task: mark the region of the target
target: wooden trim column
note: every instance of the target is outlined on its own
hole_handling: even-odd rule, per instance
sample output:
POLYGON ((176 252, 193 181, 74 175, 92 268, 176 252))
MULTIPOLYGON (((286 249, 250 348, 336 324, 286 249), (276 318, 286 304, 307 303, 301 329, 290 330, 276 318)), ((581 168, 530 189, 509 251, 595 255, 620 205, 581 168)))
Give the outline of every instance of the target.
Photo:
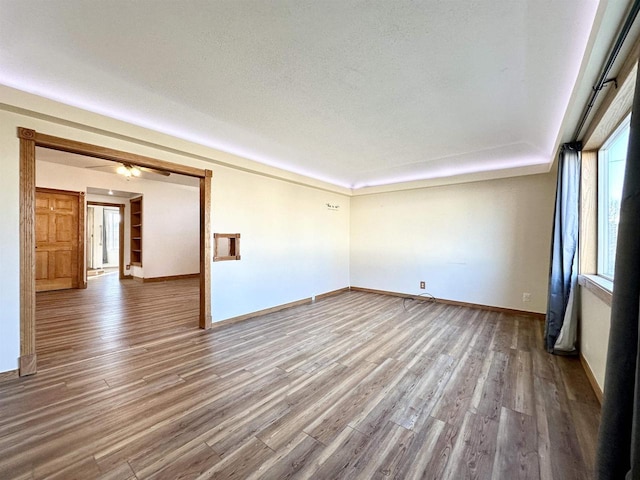
POLYGON ((200 178, 200 310, 199 327, 205 329, 210 329, 212 324, 211 301, 211 265, 212 261, 211 228, 211 190, 212 170, 205 170, 205 176, 200 178))
POLYGON ((86 265, 85 238, 86 234, 85 217, 86 204, 85 197, 85 192, 79 192, 78 201, 78 267, 77 271, 78 283, 78 288, 87 289, 86 270, 86 265))
POLYGON ((19 128, 18 135, 20 142, 20 263, 20 347, 19 372, 21 376, 30 375, 36 373, 37 360, 36 355, 35 328, 35 305, 36 301, 35 290, 35 152, 36 143, 34 130, 19 128))

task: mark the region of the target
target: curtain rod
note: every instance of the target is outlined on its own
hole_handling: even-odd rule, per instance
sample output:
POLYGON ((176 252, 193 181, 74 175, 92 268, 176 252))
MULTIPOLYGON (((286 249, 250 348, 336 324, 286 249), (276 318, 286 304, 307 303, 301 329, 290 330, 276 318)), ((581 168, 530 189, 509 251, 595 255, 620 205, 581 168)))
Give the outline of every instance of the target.
POLYGON ((583 145, 581 141, 573 141, 575 142, 571 142, 563 144, 563 149, 567 149, 577 151, 582 151, 583 145))
POLYGON ((634 21, 640 9, 640 0, 635 0, 623 25, 619 33, 615 43, 603 68, 597 83, 592 87, 593 91, 590 100, 584 109, 573 138, 577 141, 582 130, 600 92, 605 84, 616 80, 607 78, 614 63, 624 43, 634 21))

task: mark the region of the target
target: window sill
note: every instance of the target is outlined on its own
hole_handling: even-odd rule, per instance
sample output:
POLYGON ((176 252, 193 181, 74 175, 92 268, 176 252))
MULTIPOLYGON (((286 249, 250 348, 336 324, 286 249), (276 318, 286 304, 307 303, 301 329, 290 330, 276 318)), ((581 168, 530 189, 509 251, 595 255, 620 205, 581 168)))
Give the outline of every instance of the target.
POLYGON ((611 307, 613 287, 613 282, 610 281, 602 277, 595 275, 579 275, 578 280, 579 284, 591 292, 606 304, 611 307))

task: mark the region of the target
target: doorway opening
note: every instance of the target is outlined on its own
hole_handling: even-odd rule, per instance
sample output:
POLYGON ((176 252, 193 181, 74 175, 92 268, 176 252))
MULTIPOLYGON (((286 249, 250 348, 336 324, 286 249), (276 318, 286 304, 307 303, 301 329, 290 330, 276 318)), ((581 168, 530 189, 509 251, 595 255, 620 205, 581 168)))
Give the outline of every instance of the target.
POLYGON ((124 216, 125 208, 124 204, 88 201, 86 219, 86 251, 87 281, 101 275, 118 274, 120 280, 125 278, 124 267, 124 216))
POLYGON ((48 135, 29 129, 18 127, 18 134, 20 145, 20 293, 20 346, 19 372, 21 376, 33 374, 37 372, 35 296, 36 287, 35 264, 36 260, 35 209, 36 147, 42 147, 63 152, 67 152, 138 167, 195 177, 199 180, 200 202, 199 208, 200 228, 199 327, 206 329, 211 327, 211 272, 212 252, 210 215, 211 211, 211 185, 212 171, 205 170, 99 146, 48 135))

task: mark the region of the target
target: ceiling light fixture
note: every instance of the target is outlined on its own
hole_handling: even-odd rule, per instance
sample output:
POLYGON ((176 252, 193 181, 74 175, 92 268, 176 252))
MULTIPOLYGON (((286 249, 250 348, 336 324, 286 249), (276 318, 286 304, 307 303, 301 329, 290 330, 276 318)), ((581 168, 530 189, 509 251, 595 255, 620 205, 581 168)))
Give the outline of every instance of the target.
POLYGON ((125 165, 123 164, 118 167, 116 171, 117 173, 122 175, 126 177, 139 177, 141 173, 140 169, 134 166, 129 165, 125 165))

